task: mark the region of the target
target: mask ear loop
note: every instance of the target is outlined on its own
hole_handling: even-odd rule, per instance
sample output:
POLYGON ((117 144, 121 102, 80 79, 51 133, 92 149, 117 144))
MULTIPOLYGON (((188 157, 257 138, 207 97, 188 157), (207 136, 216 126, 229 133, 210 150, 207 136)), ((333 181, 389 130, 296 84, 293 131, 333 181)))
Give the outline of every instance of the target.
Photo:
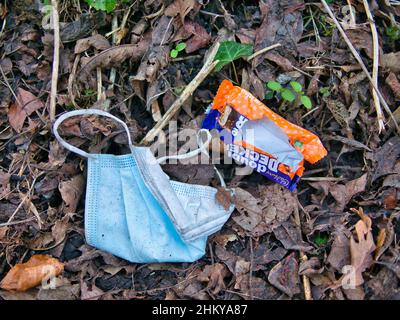
POLYGON ((108 112, 96 109, 84 109, 80 110, 76 110, 64 113, 56 120, 53 126, 53 132, 56 138, 61 145, 68 150, 84 157, 88 158, 93 156, 93 155, 82 150, 70 144, 66 141, 59 135, 58 128, 61 123, 67 119, 75 116, 86 115, 97 115, 107 117, 112 119, 122 125, 125 130, 128 137, 128 142, 131 152, 133 152, 133 146, 129 130, 127 126, 123 121, 109 113, 108 112))
POLYGON ((211 134, 208 130, 204 129, 200 129, 198 133, 197 134, 197 141, 199 148, 184 154, 179 155, 165 156, 161 157, 156 160, 158 164, 160 164, 169 159, 177 159, 181 160, 191 158, 205 151, 210 143, 212 138, 211 134), (207 135, 207 139, 205 143, 201 138, 201 132, 205 132, 207 135))

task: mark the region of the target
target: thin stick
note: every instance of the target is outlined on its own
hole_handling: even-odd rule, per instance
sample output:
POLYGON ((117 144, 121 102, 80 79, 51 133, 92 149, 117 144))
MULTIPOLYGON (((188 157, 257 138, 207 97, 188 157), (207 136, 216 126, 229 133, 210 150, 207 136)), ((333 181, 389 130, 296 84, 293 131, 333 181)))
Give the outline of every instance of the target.
MULTIPOLYGON (((309 278, 304 274, 302 276, 304 291, 305 299, 308 300, 313 300, 311 292, 311 287, 309 278)), ((294 217, 300 236, 302 236, 301 225, 301 221, 300 219, 298 207, 296 205, 294 212, 294 217)), ((304 251, 300 251, 300 260, 304 262, 308 260, 307 256, 305 255, 304 251)))
MULTIPOLYGON (((376 26, 367 0, 363 0, 364 7, 367 15, 372 33, 373 45, 373 67, 372 74, 373 82, 376 87, 378 86, 378 79, 379 57, 379 50, 378 35, 376 26)), ((379 134, 384 128, 384 115, 383 115, 380 103, 379 98, 375 90, 372 90, 374 104, 377 113, 377 117, 379 129, 379 134)))
POLYGON ((371 84, 373 88, 376 92, 380 100, 386 111, 390 116, 393 120, 393 121, 396 128, 400 133, 400 129, 394 116, 382 95, 379 90, 375 85, 373 80, 360 56, 352 44, 350 40, 347 36, 345 32, 338 21, 328 5, 325 0, 321 0, 321 2, 328 13, 334 22, 349 48, 353 55, 360 65, 362 69, 365 73, 371 84))
POLYGON ((193 80, 188 84, 179 97, 166 112, 160 121, 149 131, 145 137, 141 142, 141 144, 150 144, 159 133, 168 123, 175 114, 180 109, 183 104, 193 93, 200 84, 208 75, 215 67, 219 61, 213 61, 219 47, 219 43, 217 43, 212 49, 205 63, 202 68, 193 80))
POLYGON ((280 42, 275 44, 270 46, 262 49, 254 53, 248 57, 247 58, 246 60, 249 61, 258 56, 259 55, 260 55, 271 50, 281 46, 280 42))
POLYGON ((53 25, 54 31, 54 51, 53 56, 52 77, 51 84, 50 107, 50 120, 52 123, 55 119, 56 109, 57 85, 58 83, 59 63, 60 39, 60 28, 59 23, 58 4, 58 0, 51 0, 52 6, 53 25))

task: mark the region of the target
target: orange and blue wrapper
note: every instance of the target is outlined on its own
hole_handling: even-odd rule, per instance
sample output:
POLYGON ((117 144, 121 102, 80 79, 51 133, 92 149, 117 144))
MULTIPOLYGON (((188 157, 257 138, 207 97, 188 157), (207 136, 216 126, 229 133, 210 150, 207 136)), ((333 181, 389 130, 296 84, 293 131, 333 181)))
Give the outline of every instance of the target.
MULTIPOLYGON (((246 121, 268 121, 272 126, 279 127, 280 135, 280 139, 282 139, 282 131, 286 136, 287 141, 282 143, 288 143, 302 155, 302 158, 312 164, 315 163, 327 155, 327 151, 322 144, 319 138, 313 133, 288 121, 274 112, 250 93, 241 87, 235 86, 228 80, 224 80, 221 84, 203 123, 203 127, 210 130, 215 129, 221 131, 227 128, 230 132, 235 127, 235 123, 246 121), (225 120, 230 116, 230 121, 225 120)), ((279 157, 275 156, 271 145, 271 150, 267 150, 264 143, 262 148, 244 139, 227 141, 221 134, 221 140, 228 144, 228 155, 234 159, 240 162, 250 166, 268 178, 292 190, 296 187, 297 182, 304 172, 304 162, 301 158, 295 166, 289 166, 281 162, 276 164, 279 157), (258 161, 263 158, 262 164, 258 161), (278 170, 270 170, 276 167, 278 170), (275 165, 268 165, 273 162, 275 165)))

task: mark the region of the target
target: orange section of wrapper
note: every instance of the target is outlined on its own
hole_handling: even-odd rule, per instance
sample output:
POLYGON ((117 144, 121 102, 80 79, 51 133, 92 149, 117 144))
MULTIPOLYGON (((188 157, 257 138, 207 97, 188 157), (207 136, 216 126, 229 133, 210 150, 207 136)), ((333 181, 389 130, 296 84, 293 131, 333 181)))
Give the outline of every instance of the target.
POLYGON ((213 102, 212 109, 218 109, 221 113, 227 105, 231 106, 238 112, 250 120, 256 120, 261 119, 266 116, 281 128, 289 138, 291 145, 297 140, 303 143, 302 150, 300 150, 304 157, 304 159, 312 164, 318 161, 327 155, 327 151, 322 144, 320 140, 315 134, 292 123, 275 113, 246 90, 234 85, 229 80, 224 80, 221 84, 215 97, 213 102))

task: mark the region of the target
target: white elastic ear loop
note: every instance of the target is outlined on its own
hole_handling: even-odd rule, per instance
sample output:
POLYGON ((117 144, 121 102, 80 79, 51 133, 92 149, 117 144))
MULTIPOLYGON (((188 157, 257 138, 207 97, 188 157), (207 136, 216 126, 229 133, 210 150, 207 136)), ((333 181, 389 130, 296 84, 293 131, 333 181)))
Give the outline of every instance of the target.
POLYGON ((108 112, 96 109, 84 109, 80 110, 76 110, 65 113, 58 118, 55 122, 53 126, 53 132, 56 138, 61 145, 70 151, 80 155, 87 158, 92 156, 91 154, 84 151, 72 145, 67 142, 59 135, 58 128, 61 123, 65 120, 72 117, 82 115, 97 115, 107 117, 112 119, 122 125, 125 130, 128 137, 128 143, 131 151, 133 151, 133 147, 131 138, 129 130, 127 126, 123 121, 109 113, 108 112))
POLYGON ((193 157, 205 151, 208 147, 212 139, 211 133, 206 129, 200 129, 197 135, 197 141, 199 148, 190 152, 184 154, 178 155, 167 156, 161 157, 157 159, 157 163, 159 164, 169 159, 180 159, 178 160, 187 159, 193 157), (207 139, 205 143, 201 138, 201 132, 206 132, 207 135, 207 139))

